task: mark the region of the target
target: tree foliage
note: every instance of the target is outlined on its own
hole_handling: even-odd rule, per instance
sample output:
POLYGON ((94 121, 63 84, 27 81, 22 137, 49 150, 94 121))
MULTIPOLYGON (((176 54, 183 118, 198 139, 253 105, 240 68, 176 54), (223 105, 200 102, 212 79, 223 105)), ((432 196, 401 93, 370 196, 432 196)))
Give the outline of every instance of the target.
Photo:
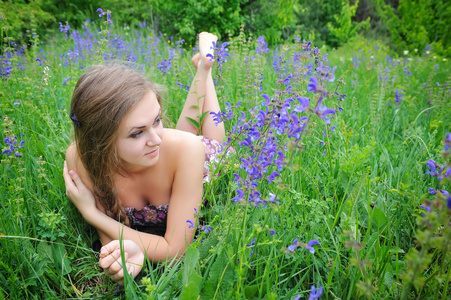
POLYGON ((318 46, 325 44, 332 47, 341 45, 370 29, 370 35, 380 38, 387 36, 396 51, 423 49, 429 44, 433 44, 435 53, 447 56, 451 54, 451 39, 448 32, 451 27, 451 7, 445 1, 427 0, 406 1, 388 0, 277 0, 273 1, 255 0, 182 0, 178 1, 156 0, 138 0, 131 2, 107 0, 100 4, 91 0, 58 1, 54 0, 10 0, 0 2, 0 16, 3 30, 2 36, 8 36, 17 42, 30 44, 33 27, 38 35, 42 35, 47 31, 53 32, 57 30, 59 22, 69 25, 73 28, 80 28, 85 20, 96 18, 98 6, 111 11, 115 27, 127 24, 132 27, 145 26, 151 30, 160 31, 178 40, 184 39, 187 45, 194 42, 196 34, 202 31, 209 31, 215 33, 222 39, 229 35, 237 37, 241 24, 245 24, 245 29, 257 36, 264 35, 270 44, 278 44, 291 37, 295 34, 299 37, 313 41, 318 46))
POLYGON ((408 1, 400 1, 398 8, 389 4, 382 0, 375 0, 377 11, 387 29, 392 44, 398 51, 420 49, 425 49, 428 44, 433 44, 435 52, 446 56, 451 56, 451 39, 449 32, 451 25, 451 7, 447 1, 426 0, 408 1))

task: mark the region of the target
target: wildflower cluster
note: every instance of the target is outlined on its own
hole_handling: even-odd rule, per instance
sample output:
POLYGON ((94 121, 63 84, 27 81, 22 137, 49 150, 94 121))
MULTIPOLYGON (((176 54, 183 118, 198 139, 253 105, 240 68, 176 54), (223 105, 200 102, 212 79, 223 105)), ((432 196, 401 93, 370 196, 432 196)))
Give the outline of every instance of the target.
POLYGON ((215 59, 216 69, 217 67, 217 72, 215 80, 215 85, 219 84, 217 83, 218 79, 225 81, 222 77, 223 71, 223 67, 224 63, 226 63, 228 58, 231 58, 231 55, 228 53, 229 49, 227 48, 230 44, 231 43, 218 41, 212 43, 212 46, 210 46, 210 49, 213 49, 215 54, 214 56, 211 54, 207 54, 207 56, 210 60, 211 62, 214 58, 215 59))
POLYGON ((431 159, 426 162, 426 165, 431 169, 426 171, 426 175, 427 173, 433 177, 437 177, 439 181, 443 181, 444 177, 446 178, 450 178, 451 174, 451 167, 447 167, 445 172, 445 165, 440 165, 435 162, 435 160, 431 159))
POLYGON ((430 193, 435 198, 426 200, 419 206, 422 210, 422 217, 416 219, 419 227, 416 234, 417 243, 419 246, 410 250, 405 259, 406 263, 410 268, 406 269, 402 276, 404 288, 401 298, 405 298, 413 286, 418 290, 423 289, 427 281, 439 283, 444 282, 448 272, 442 272, 449 264, 449 249, 451 241, 451 198, 449 192, 443 187, 447 184, 451 182, 451 163, 450 159, 451 151, 451 132, 445 136, 444 143, 444 149, 442 155, 447 164, 441 166, 431 159, 425 162, 429 169, 425 173, 435 178, 436 176, 439 181, 439 188, 429 188, 430 193))
POLYGON ((64 25, 60 22, 59 21, 60 26, 59 27, 60 32, 63 32, 65 34, 65 38, 67 38, 67 33, 69 32, 70 28, 71 28, 69 24, 64 25))
MULTIPOLYGON (((306 91, 313 93, 312 99, 316 100, 316 104, 312 107, 310 98, 303 96, 305 92, 292 92, 292 84, 303 81, 306 74, 302 73, 290 74, 283 79, 279 81, 279 86, 284 87, 284 90, 278 90, 272 98, 266 94, 262 95, 263 101, 248 113, 241 111, 237 119, 237 124, 232 128, 228 145, 236 141, 245 154, 240 159, 240 167, 244 174, 234 173, 234 180, 237 185, 236 196, 232 199, 235 203, 240 202, 247 202, 257 207, 266 207, 268 202, 275 202, 272 197, 263 196, 260 192, 260 187, 262 182, 272 183, 279 176, 283 168, 288 143, 286 138, 290 138, 295 145, 299 142, 309 120, 308 114, 315 114, 329 124, 331 115, 336 114, 335 110, 324 105, 324 101, 331 94, 327 89, 327 83, 335 80, 334 72, 336 68, 331 69, 327 64, 327 55, 321 56, 318 48, 311 49, 311 43, 304 42, 301 47, 305 61, 309 58, 313 59, 316 66, 312 71, 306 91)), ((231 105, 226 103, 227 109, 220 113, 212 113, 216 123, 229 119, 234 116, 231 105)))
MULTIPOLYGON (((435 196, 435 200, 427 200, 419 206, 426 212, 421 215, 425 216, 433 211, 432 207, 436 207, 437 210, 442 206, 441 199, 446 199, 446 204, 451 211, 451 199, 449 191, 448 191, 442 187, 437 189, 432 187, 428 189, 430 194, 435 196)), ((451 182, 451 164, 445 165, 439 165, 434 159, 429 159, 426 163, 429 169, 424 173, 433 177, 437 177, 439 183, 443 185, 447 182, 451 182)), ((448 133, 444 139, 444 150, 442 154, 445 161, 450 157, 451 153, 451 133, 448 133)))
POLYGON ((268 44, 265 40, 263 36, 259 36, 257 40, 257 44, 256 53, 259 54, 266 54, 271 50, 268 48, 268 44))
POLYGON ((11 75, 11 71, 13 68, 11 65, 11 53, 7 52, 4 56, 0 57, 0 78, 4 77, 8 77, 11 75))
POLYGON ((2 154, 9 156, 13 154, 14 152, 14 156, 21 158, 22 156, 18 149, 22 149, 25 142, 26 141, 22 140, 18 143, 17 135, 13 137, 7 136, 4 140, 5 145, 4 146, 2 152, 2 154))
POLYGON ((111 19, 111 11, 107 10, 105 13, 102 9, 103 8, 99 8, 98 7, 97 12, 101 13, 99 15, 99 17, 105 16, 103 15, 107 15, 107 20, 104 22, 107 24, 111 24, 114 22, 111 19))

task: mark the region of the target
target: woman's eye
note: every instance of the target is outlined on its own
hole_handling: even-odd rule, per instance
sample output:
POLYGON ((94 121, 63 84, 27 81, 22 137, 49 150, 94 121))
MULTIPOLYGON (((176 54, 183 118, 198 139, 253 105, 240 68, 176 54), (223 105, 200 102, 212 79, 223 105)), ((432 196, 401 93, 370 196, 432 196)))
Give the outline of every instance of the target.
POLYGON ((161 121, 161 117, 157 117, 157 119, 155 119, 154 124, 155 125, 159 124, 161 121))
POLYGON ((139 131, 130 135, 131 138, 135 138, 139 137, 142 133, 142 131, 139 131))

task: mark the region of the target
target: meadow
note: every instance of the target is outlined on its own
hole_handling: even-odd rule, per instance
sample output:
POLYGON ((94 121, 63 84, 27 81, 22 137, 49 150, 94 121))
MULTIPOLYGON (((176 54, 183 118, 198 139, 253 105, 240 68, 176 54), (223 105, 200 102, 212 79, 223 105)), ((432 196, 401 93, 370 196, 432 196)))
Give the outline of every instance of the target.
POLYGON ((69 113, 71 95, 78 78, 90 65, 117 60, 136 68, 166 88, 164 99, 164 126, 174 128, 194 74, 190 59, 197 47, 152 31, 144 24, 138 30, 119 24, 108 24, 105 15, 75 30, 61 24, 59 32, 41 43, 37 34, 28 49, 21 48, 6 38, 3 42, 1 59, 0 192, 0 298, 19 299, 115 299, 317 299, 445 299, 450 297, 451 201, 449 197, 451 173, 451 69, 448 59, 437 56, 429 47, 397 56, 380 41, 357 39, 338 49, 318 48, 297 36, 277 47, 268 47, 263 37, 251 37, 242 30, 238 37, 228 38, 217 44, 214 77, 223 112, 214 116, 225 123, 229 139, 223 148, 232 149, 215 167, 204 189, 204 206, 197 215, 203 219, 196 240, 181 259, 161 264, 147 263, 142 275, 134 280, 128 277, 123 290, 104 275, 90 246, 97 237, 96 230, 87 224, 66 196, 62 172, 66 148, 71 143, 73 131, 69 113))

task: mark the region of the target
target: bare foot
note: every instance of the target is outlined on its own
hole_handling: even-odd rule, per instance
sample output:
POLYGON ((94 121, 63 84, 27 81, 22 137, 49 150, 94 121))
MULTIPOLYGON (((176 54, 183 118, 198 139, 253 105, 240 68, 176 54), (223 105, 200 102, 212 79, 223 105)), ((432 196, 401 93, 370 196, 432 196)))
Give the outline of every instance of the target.
POLYGON ((214 50, 213 43, 217 43, 218 37, 215 35, 207 32, 203 32, 199 34, 199 49, 200 55, 199 64, 202 65, 205 70, 210 70, 212 65, 214 61, 214 50))
POLYGON ((199 63, 200 55, 201 54, 197 53, 191 58, 191 60, 195 68, 197 69, 199 63))

